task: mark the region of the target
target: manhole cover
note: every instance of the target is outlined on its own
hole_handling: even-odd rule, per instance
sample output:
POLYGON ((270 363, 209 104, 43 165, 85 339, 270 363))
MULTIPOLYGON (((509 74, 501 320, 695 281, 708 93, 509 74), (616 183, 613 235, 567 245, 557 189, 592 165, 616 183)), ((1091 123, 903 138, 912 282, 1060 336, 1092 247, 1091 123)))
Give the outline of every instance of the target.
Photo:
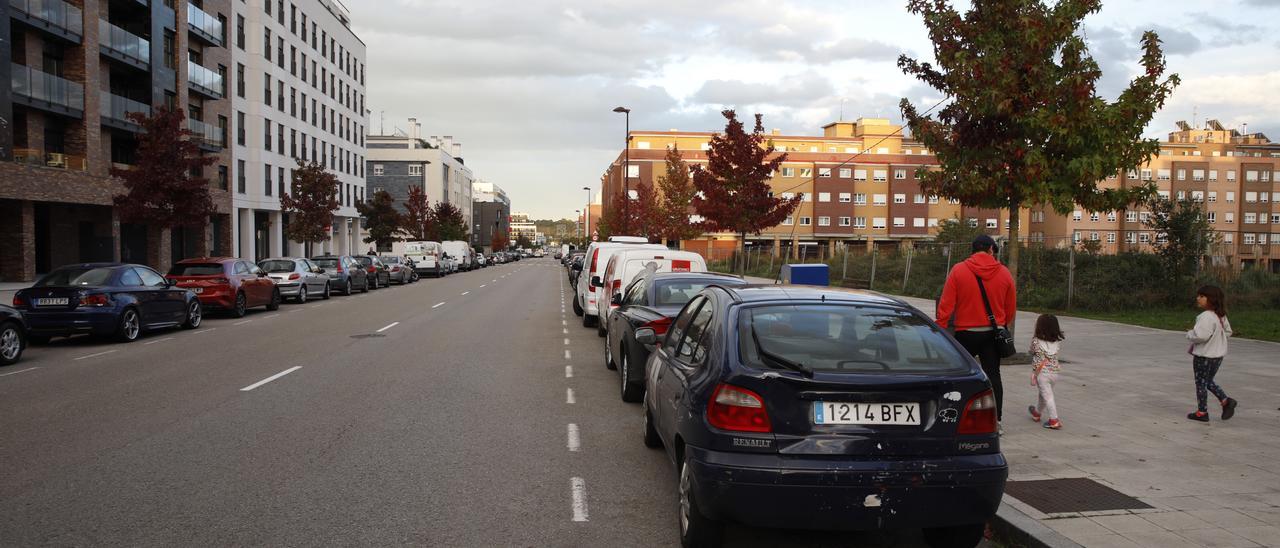
POLYGON ((382 338, 386 335, 375 333, 365 334, 353 335, 349 337, 355 339, 378 338, 382 338))
POLYGON ((1087 478, 1066 478, 1047 480, 1007 481, 1005 489, 1006 493, 1046 514, 1092 511, 1136 509, 1147 509, 1152 507, 1146 503, 1087 478))

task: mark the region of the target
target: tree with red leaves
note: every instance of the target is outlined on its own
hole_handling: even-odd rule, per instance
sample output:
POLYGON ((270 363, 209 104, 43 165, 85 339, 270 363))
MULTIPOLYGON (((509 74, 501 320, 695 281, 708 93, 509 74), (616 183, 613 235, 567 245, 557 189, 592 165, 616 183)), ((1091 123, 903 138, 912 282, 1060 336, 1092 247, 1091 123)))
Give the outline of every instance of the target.
POLYGON ((689 220, 690 206, 697 193, 690 176, 688 164, 684 161, 678 148, 674 146, 668 149, 665 160, 667 172, 657 180, 657 186, 660 196, 656 201, 654 209, 657 232, 655 236, 664 240, 675 241, 696 238, 702 234, 702 230, 689 220))
POLYGON ((337 178, 314 161, 308 164, 298 161, 298 167, 293 170, 290 191, 279 197, 282 211, 289 214, 289 221, 283 233, 289 240, 305 243, 304 251, 310 253, 310 243, 327 241, 331 236, 330 232, 333 221, 333 212, 339 208, 336 191, 338 184, 337 178))
POLYGON ((202 155, 197 145, 190 137, 190 131, 184 126, 185 116, 182 110, 159 107, 149 116, 135 112, 129 114, 130 119, 142 127, 143 132, 138 138, 136 164, 126 169, 111 168, 111 175, 121 179, 127 193, 114 196, 113 200, 122 221, 132 223, 145 223, 167 228, 187 227, 196 228, 205 226, 216 210, 209 192, 209 181, 202 177, 191 175, 216 162, 216 158, 202 155))
POLYGON ((709 232, 733 232, 739 236, 739 255, 744 256, 746 234, 758 234, 765 229, 779 224, 793 212, 803 197, 774 198, 768 181, 788 156, 784 153, 769 159, 776 152, 772 142, 766 142, 761 114, 755 114, 755 126, 751 133, 746 132, 744 124, 738 120, 734 110, 726 110, 721 113, 728 121, 724 133, 713 136, 709 147, 707 166, 695 165, 693 169, 693 181, 697 192, 692 201, 696 213, 703 218, 702 228, 709 232))
POLYGON ((405 212, 401 217, 401 229, 409 235, 409 240, 424 241, 430 240, 432 229, 435 223, 433 211, 425 191, 420 186, 414 186, 409 189, 408 197, 404 203, 405 212))
POLYGON ((468 224, 459 208, 450 203, 440 202, 434 206, 432 213, 434 220, 432 241, 466 241, 468 224))
POLYGON ((509 246, 510 242, 509 237, 506 231, 495 231, 491 239, 491 251, 505 251, 509 246))

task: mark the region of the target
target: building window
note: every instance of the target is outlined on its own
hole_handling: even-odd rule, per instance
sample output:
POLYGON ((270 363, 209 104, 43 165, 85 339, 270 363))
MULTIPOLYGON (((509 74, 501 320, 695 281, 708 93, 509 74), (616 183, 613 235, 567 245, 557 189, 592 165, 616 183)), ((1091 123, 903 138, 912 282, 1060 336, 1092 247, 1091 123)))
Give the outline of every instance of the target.
POLYGON ((1097 222, 1101 219, 1099 213, 1095 212, 1091 212, 1090 215, 1090 221, 1093 222, 1097 222))
POLYGON ((1147 181, 1152 180, 1152 169, 1141 169, 1141 179, 1147 181))
POLYGON ((264 147, 266 151, 272 151, 272 121, 264 119, 264 134, 265 138, 264 143, 264 147))
POLYGON ((906 169, 894 169, 894 176, 895 180, 906 180, 906 169))
POLYGON ((793 219, 791 216, 787 216, 789 217, 784 218, 781 224, 784 226, 792 226, 794 223, 793 219))
POLYGON ((1228 224, 1234 224, 1234 212, 1224 212, 1224 222, 1228 224))
POLYGON ((821 178, 831 178, 831 168, 818 168, 818 176, 821 178))
POLYGON ((915 217, 917 218, 913 218, 913 228, 925 228, 925 218, 915 217))
POLYGON ((1082 221, 1083 217, 1083 215, 1082 211, 1078 210, 1077 210, 1073 212, 1072 217, 1073 221, 1077 222, 1082 221))
POLYGON ((887 170, 873 170, 873 182, 887 182, 887 170))
POLYGON ((850 203, 852 199, 852 193, 839 193, 838 197, 839 203, 850 203))
POLYGON ((272 170, 272 166, 269 164, 264 164, 265 167, 264 172, 264 193, 267 197, 272 195, 272 182, 271 178, 272 170))
POLYGON ((239 49, 244 50, 245 48, 246 37, 245 32, 245 18, 241 15, 237 15, 236 40, 236 44, 239 49))
POLYGON ((1186 170, 1181 168, 1177 170, 1176 175, 1176 180, 1182 181, 1186 180, 1186 170))
POLYGON ((795 177, 795 169, 791 167, 782 167, 782 177, 795 177))
POLYGON ((882 229, 886 228, 886 218, 877 218, 872 218, 872 227, 870 228, 877 229, 882 229))
POLYGON ((1234 182, 1236 179, 1236 171, 1234 170, 1228 170, 1226 173, 1226 180, 1230 182, 1234 182))
POLYGON ((1107 243, 1112 244, 1116 243, 1116 234, 1113 232, 1108 232, 1106 238, 1107 243))
POLYGON ((1207 221, 1212 224, 1212 223, 1216 223, 1216 212, 1210 211, 1211 212, 1207 212, 1207 221))
POLYGON ((839 219, 839 226, 843 227, 847 227, 851 226, 851 217, 847 216, 840 216, 839 219))
POLYGON ((636 178, 640 177, 640 165, 627 165, 627 178, 636 178))
POLYGON ((818 202, 831 202, 831 193, 827 192, 819 192, 818 195, 818 202))
POLYGON ((896 228, 901 228, 906 226, 906 221, 904 217, 894 217, 893 220, 893 226, 896 228))
POLYGON ((853 218, 853 227, 859 229, 866 229, 866 218, 860 216, 853 218))
POLYGON ((854 205, 867 205, 867 198, 865 193, 857 193, 853 195, 853 201, 854 205))
MULTIPOLYGON (((264 32, 263 53, 267 61, 272 61, 272 41, 271 30, 264 26, 264 32)), ((268 7, 270 3, 268 0, 268 7)))
POLYGON ((863 181, 867 180, 867 170, 863 169, 855 169, 854 172, 854 177, 853 177, 855 181, 863 181))
POLYGON ((852 170, 848 168, 840 168, 839 171, 839 178, 850 178, 852 175, 852 170))
POLYGON ((998 223, 998 219, 988 218, 986 221, 986 228, 990 229, 994 229, 999 227, 998 223))
POLYGON ((221 166, 217 166, 218 188, 222 190, 229 190, 229 178, 227 166, 221 166))
POLYGON ((423 173, 423 166, 420 164, 412 164, 408 166, 408 171, 409 175, 417 176, 421 176, 423 173))
POLYGON ((893 199, 895 204, 906 204, 906 194, 895 194, 893 199))
POLYGON ((240 145, 246 145, 246 131, 245 127, 246 123, 246 116, 244 112, 237 112, 237 123, 236 121, 237 129, 237 143, 240 145))
POLYGON ((373 169, 373 176, 384 176, 384 166, 381 164, 374 164, 373 169))
POLYGON ((818 216, 818 226, 830 226, 830 216, 818 216))
POLYGON ((873 205, 886 205, 887 195, 883 194, 873 194, 873 205))
POLYGON ((800 169, 800 178, 811 178, 813 175, 813 168, 804 167, 800 169))
POLYGON ((246 164, 245 160, 237 160, 237 192, 241 194, 246 194, 246 164))
POLYGON ((277 180, 278 196, 284 196, 285 194, 286 168, 279 166, 277 174, 277 180))
POLYGON ((915 194, 913 200, 914 204, 924 204, 925 202, 925 196, 922 194, 915 194))
POLYGON ((1235 201, 1235 192, 1233 191, 1228 191, 1226 192, 1225 201, 1228 203, 1234 203, 1235 201))

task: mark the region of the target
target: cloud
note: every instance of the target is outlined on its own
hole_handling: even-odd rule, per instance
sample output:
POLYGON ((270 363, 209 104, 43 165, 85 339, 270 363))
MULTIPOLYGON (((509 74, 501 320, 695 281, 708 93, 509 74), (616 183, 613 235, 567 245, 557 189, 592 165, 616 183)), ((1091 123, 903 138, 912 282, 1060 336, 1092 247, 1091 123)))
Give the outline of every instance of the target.
POLYGON ((1280 7, 1280 0, 1243 0, 1242 4, 1249 7, 1272 8, 1280 7))
POLYGON ((728 106, 741 106, 765 104, 779 106, 804 106, 825 98, 831 97, 835 92, 835 88, 829 79, 813 72, 781 78, 778 83, 751 83, 735 80, 708 80, 689 100, 694 103, 728 106))
POLYGON ((895 61, 900 54, 906 53, 903 48, 882 42, 853 37, 848 37, 832 43, 815 46, 808 59, 815 62, 826 63, 858 59, 873 61, 895 61))
POLYGON ((1260 26, 1246 23, 1236 23, 1206 12, 1196 12, 1188 15, 1188 19, 1199 29, 1211 29, 1216 32, 1208 39, 1211 45, 1218 47, 1255 43, 1266 36, 1266 29, 1260 26))

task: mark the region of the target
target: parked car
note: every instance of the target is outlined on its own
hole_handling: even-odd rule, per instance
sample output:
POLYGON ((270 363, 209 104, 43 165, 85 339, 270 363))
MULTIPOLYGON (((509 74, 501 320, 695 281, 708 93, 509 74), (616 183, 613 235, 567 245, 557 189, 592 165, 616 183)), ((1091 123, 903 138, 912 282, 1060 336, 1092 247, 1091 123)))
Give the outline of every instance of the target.
POLYGON ((654 345, 640 343, 636 338, 637 331, 647 337, 664 337, 674 317, 688 301, 708 285, 738 286, 747 284, 741 277, 714 273, 661 272, 656 267, 644 270, 623 291, 613 296, 614 307, 605 318, 608 325, 604 362, 607 368, 619 370, 621 400, 628 402, 640 402, 644 391, 644 370, 654 345))
POLYGON ((324 299, 329 299, 331 286, 329 277, 321 267, 304 258, 287 258, 270 258, 259 261, 258 266, 267 272, 268 276, 275 284, 282 298, 292 298, 300 304, 306 303, 312 295, 324 299))
POLYGON ((59 267, 40 279, 31 287, 17 291, 13 299, 14 308, 22 311, 28 326, 27 340, 34 343, 45 343, 52 337, 85 334, 114 337, 123 342, 135 341, 144 331, 180 326, 194 329, 201 324, 203 316, 202 304, 191 291, 177 287, 151 268, 142 265, 113 263, 85 263, 59 267))
MULTIPOLYGON (((577 285, 580 279, 580 275, 584 267, 584 255, 577 255, 571 260, 567 275, 571 286, 575 291, 576 296, 577 285)), ((574 299, 573 308, 576 315, 582 316, 583 312, 576 298, 574 299)))
POLYGON ((603 292, 597 290, 604 285, 600 278, 610 258, 613 254, 626 249, 643 249, 666 250, 666 247, 658 244, 648 244, 647 239, 636 237, 615 237, 609 238, 635 238, 635 242, 624 241, 594 242, 587 247, 582 276, 586 279, 580 279, 575 292, 574 312, 582 314, 582 326, 587 327, 594 327, 598 324, 600 305, 598 301, 601 297, 607 302, 608 296, 600 297, 603 292))
POLYGON ((409 283, 412 277, 412 270, 409 266, 407 261, 401 256, 390 255, 388 256, 380 256, 379 259, 387 266, 388 272, 387 284, 394 282, 403 285, 409 283))
POLYGON ((449 273, 441 260, 442 248, 440 242, 424 241, 406 242, 405 256, 414 263, 414 272, 420 276, 430 275, 434 277, 441 277, 449 273))
POLYGON ((277 310, 282 299, 280 291, 264 270, 248 260, 223 257, 207 257, 182 260, 172 266, 166 277, 182 288, 192 290, 204 308, 225 310, 235 317, 243 317, 249 308, 262 306, 269 310, 277 310))
POLYGON ((602 337, 606 335, 608 313, 615 305, 611 304, 614 296, 619 294, 641 272, 651 266, 659 272, 703 272, 707 270, 705 261, 701 255, 693 252, 665 249, 649 249, 647 247, 639 249, 625 249, 613 254, 609 259, 601 278, 602 285, 600 288, 603 293, 598 300, 598 316, 603 320, 597 323, 597 334, 602 337))
POLYGON ((387 287, 390 283, 390 275, 389 268, 375 255, 362 255, 356 256, 356 260, 364 267, 369 278, 370 288, 375 290, 381 287, 387 287))
MULTIPOLYGON (((988 379, 967 352, 924 314, 896 299, 865 292, 797 286, 707 287, 685 306, 650 359, 644 399, 644 443, 663 448, 678 470, 679 533, 685 546, 718 545, 722 523, 732 521, 764 527, 804 527, 812 529, 923 528, 926 541, 939 546, 974 546, 982 540, 985 522, 996 513, 1009 468, 1000 451, 994 399, 988 379)), ((636 338, 650 344, 659 339, 645 335, 636 338)))
POLYGON ((6 305, 0 304, 0 365, 10 365, 18 362, 27 345, 27 323, 21 311, 6 305))
POLYGON ((329 277, 331 287, 337 288, 343 295, 350 296, 357 289, 363 292, 369 292, 369 277, 367 271, 354 257, 346 255, 325 255, 311 258, 312 262, 324 269, 325 275, 329 277))

